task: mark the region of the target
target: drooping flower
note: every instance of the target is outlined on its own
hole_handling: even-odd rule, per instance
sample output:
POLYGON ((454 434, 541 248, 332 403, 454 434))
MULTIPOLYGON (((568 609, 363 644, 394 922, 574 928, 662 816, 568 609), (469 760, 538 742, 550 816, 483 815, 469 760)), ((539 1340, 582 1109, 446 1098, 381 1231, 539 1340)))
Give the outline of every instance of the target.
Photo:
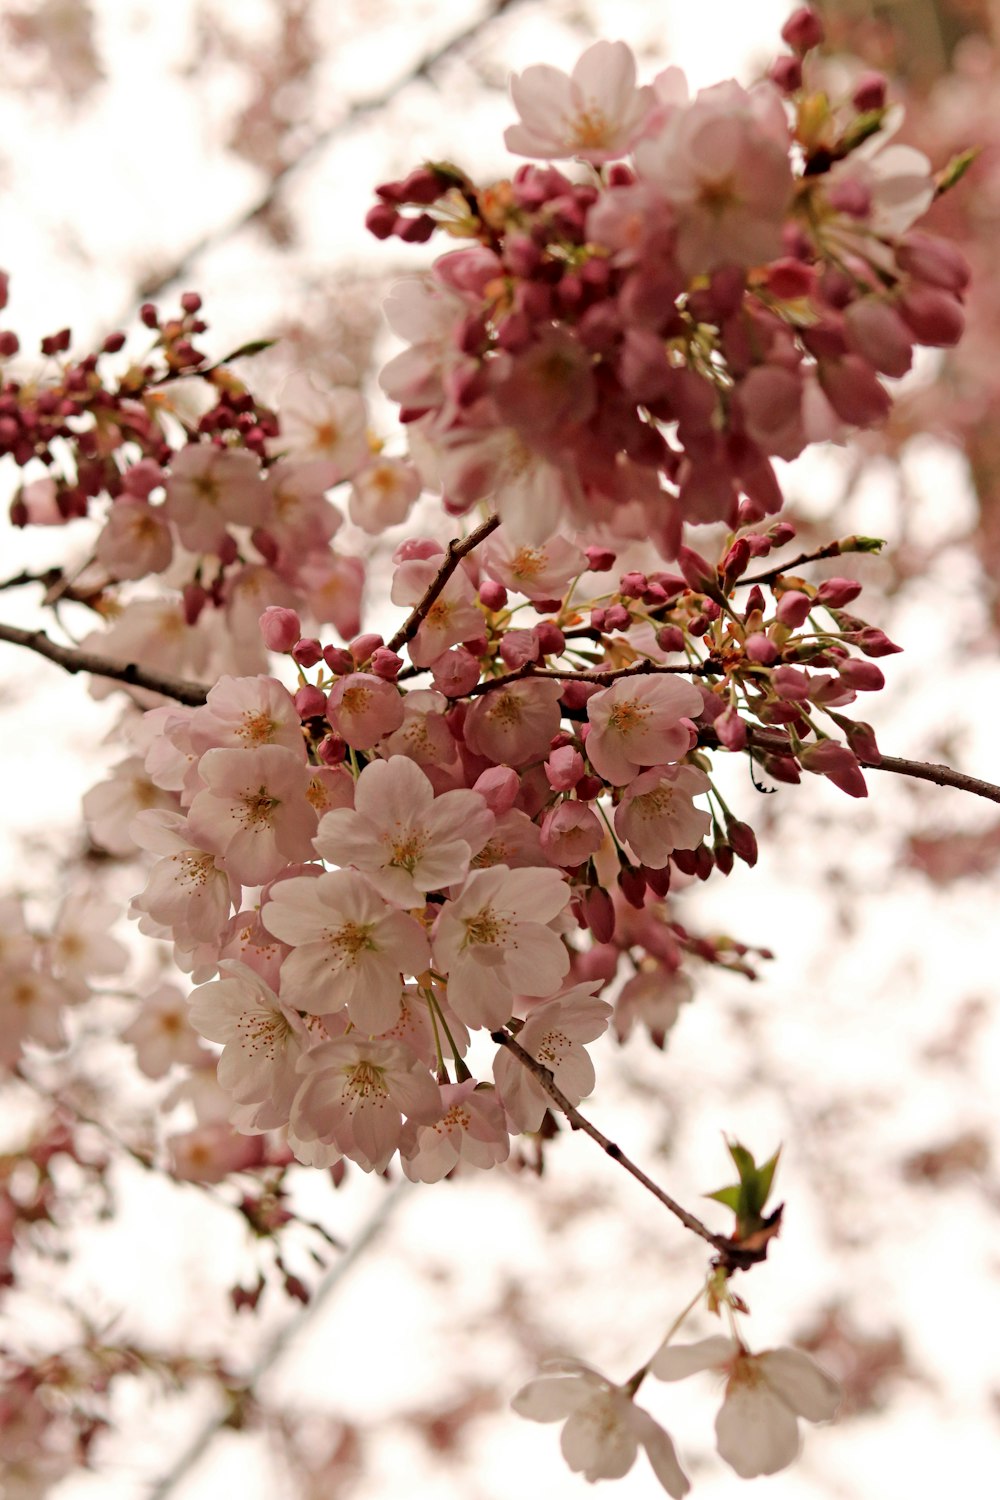
POLYGON ((400 1141, 404 1116, 423 1125, 437 1119, 442 1111, 440 1092, 428 1068, 402 1043, 360 1037, 354 1034, 321 1043, 302 1057, 299 1068, 305 1075, 292 1106, 292 1130, 297 1143, 331 1145, 369 1171, 383 1171, 400 1141))
POLYGON ((656 765, 638 775, 626 787, 621 801, 615 811, 615 829, 619 836, 628 842, 640 862, 651 868, 661 868, 667 864, 672 850, 696 848, 711 827, 711 815, 706 811, 694 806, 693 798, 709 789, 711 782, 703 771, 692 765, 656 765))
POLYGON ((523 1387, 514 1397, 511 1404, 517 1413, 537 1422, 565 1421, 560 1441, 564 1458, 573 1472, 581 1472, 588 1481, 621 1477, 630 1471, 642 1445, 660 1484, 674 1500, 681 1500, 691 1487, 680 1467, 671 1438, 645 1409, 637 1406, 629 1392, 578 1360, 551 1361, 546 1371, 523 1387))
POLYGON ((799 1452, 798 1417, 817 1423, 833 1419, 840 1399, 839 1387, 825 1371, 803 1351, 784 1347, 752 1355, 739 1341, 717 1334, 689 1345, 664 1344, 649 1365, 650 1374, 670 1382, 710 1369, 727 1376, 725 1399, 715 1421, 719 1455, 744 1479, 775 1473, 791 1464, 799 1452))
MULTIPOLYGON (((612 1006, 593 995, 601 981, 587 981, 533 1008, 518 1035, 518 1042, 529 1054, 551 1071, 555 1082, 571 1103, 577 1104, 593 1090, 596 1079, 593 1063, 583 1044, 596 1040, 607 1028, 612 1006)), ((507 1049, 501 1047, 494 1060, 494 1077, 507 1113, 522 1131, 536 1131, 551 1100, 535 1076, 507 1049)))
POLYGON ((411 1126, 404 1130, 401 1152, 403 1171, 412 1181, 437 1182, 463 1163, 485 1170, 508 1159, 510 1147, 510 1136, 494 1089, 469 1079, 462 1083, 441 1086, 442 1117, 431 1124, 411 1126))

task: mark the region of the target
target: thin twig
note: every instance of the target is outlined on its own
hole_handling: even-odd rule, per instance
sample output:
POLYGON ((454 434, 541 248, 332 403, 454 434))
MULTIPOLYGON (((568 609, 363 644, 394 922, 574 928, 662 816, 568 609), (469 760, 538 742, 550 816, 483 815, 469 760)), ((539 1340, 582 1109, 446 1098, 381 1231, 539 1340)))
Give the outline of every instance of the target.
POLYGON ((387 108, 403 90, 421 79, 429 80, 439 64, 458 52, 501 16, 526 0, 493 0, 488 9, 467 26, 439 46, 425 53, 410 70, 377 95, 351 104, 335 121, 317 130, 297 154, 271 174, 265 189, 252 204, 215 228, 207 231, 191 244, 164 269, 145 278, 138 289, 138 300, 155 299, 180 278, 187 276, 199 258, 266 216, 275 206, 290 180, 318 156, 334 139, 369 116, 387 108))
POLYGON ((736 582, 736 586, 747 586, 755 584, 770 584, 799 566, 811 562, 843 555, 843 542, 834 541, 810 552, 804 552, 782 564, 760 573, 739 578, 736 582))
POLYGON ((208 690, 200 684, 145 669, 134 663, 115 663, 103 657, 55 642, 42 629, 30 630, 0 623, 0 640, 27 648, 50 660, 72 674, 86 672, 154 692, 189 706, 199 706, 206 701, 208 690))
POLYGON ((205 1422, 165 1475, 153 1483, 146 1500, 166 1500, 200 1460, 219 1433, 237 1417, 255 1392, 256 1386, 328 1300, 364 1252, 381 1234, 404 1194, 413 1185, 402 1176, 381 1198, 375 1210, 338 1261, 333 1264, 317 1287, 310 1300, 266 1342, 245 1379, 232 1394, 232 1400, 221 1413, 205 1422))
POLYGON ((599 669, 580 671, 538 668, 531 662, 504 675, 478 683, 463 696, 472 697, 503 688, 514 682, 530 679, 577 681, 605 687, 622 678, 659 674, 684 674, 694 676, 718 675, 722 671, 721 667, 709 662, 696 666, 686 663, 678 665, 662 665, 646 659, 626 668, 603 670, 599 669))
POLYGON ((454 539, 449 543, 444 559, 437 573, 408 617, 387 644, 387 649, 396 652, 413 638, 462 559, 468 555, 500 525, 500 516, 493 514, 463 540, 454 539))
POLYGON ((595 1141, 608 1156, 619 1164, 643 1186, 689 1230, 716 1250, 721 1265, 729 1270, 744 1269, 766 1258, 766 1244, 753 1249, 741 1247, 725 1236, 713 1233, 701 1220, 687 1210, 656 1183, 613 1142, 581 1114, 557 1085, 551 1071, 534 1057, 506 1030, 491 1031, 492 1040, 512 1053, 534 1077, 568 1120, 572 1128, 581 1131, 595 1141))
POLYGON ((921 762, 897 757, 882 755, 878 761, 866 761, 859 757, 860 764, 866 768, 888 771, 931 782, 941 786, 949 786, 1000 803, 1000 787, 991 783, 955 770, 942 764, 921 762))
POLYGON ((25 570, 0 582, 0 592, 6 591, 34 584, 42 584, 48 589, 63 578, 62 568, 54 567, 42 573, 35 573, 25 570))

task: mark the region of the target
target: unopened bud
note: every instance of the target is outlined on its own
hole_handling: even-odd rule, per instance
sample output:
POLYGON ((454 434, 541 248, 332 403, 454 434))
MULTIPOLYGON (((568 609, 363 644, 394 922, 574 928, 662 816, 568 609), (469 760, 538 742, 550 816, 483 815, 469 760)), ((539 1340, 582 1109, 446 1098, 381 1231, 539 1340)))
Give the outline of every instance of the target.
POLYGON ((268 606, 259 617, 259 626, 264 643, 268 650, 278 653, 288 653, 302 636, 301 621, 296 611, 280 606, 268 606))
POLYGON ((315 638, 301 638, 292 648, 290 654, 298 666, 308 669, 316 665, 323 657, 323 649, 319 640, 315 638))

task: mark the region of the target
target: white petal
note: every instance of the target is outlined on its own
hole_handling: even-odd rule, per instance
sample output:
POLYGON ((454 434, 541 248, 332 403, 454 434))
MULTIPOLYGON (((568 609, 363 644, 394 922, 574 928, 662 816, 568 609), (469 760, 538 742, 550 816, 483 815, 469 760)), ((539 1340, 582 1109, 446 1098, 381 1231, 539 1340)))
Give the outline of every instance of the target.
POLYGON ((833 1419, 840 1401, 840 1387, 814 1360, 802 1351, 790 1348, 780 1348, 765 1352, 758 1356, 757 1363, 771 1389, 797 1414, 813 1422, 827 1421, 833 1419))
POLYGON ((649 1370, 656 1378, 666 1381, 675 1381, 705 1370, 724 1367, 735 1353, 736 1345, 730 1338, 720 1335, 714 1335, 691 1344, 663 1344, 650 1363, 649 1370))
POLYGON ((565 1420, 591 1392, 584 1382, 568 1374, 539 1377, 529 1382, 514 1395, 511 1402, 512 1408, 520 1415, 534 1421, 545 1422, 565 1420))
POLYGON ((716 1419, 715 1427, 719 1454, 742 1478, 749 1478, 776 1473, 793 1462, 799 1450, 798 1422, 791 1410, 763 1383, 752 1385, 733 1381, 716 1419))
POLYGON ((673 1500, 679 1500, 690 1491, 690 1484, 680 1467, 673 1442, 668 1433, 642 1408, 636 1408, 633 1420, 633 1427, 644 1447, 651 1466, 659 1481, 673 1500))

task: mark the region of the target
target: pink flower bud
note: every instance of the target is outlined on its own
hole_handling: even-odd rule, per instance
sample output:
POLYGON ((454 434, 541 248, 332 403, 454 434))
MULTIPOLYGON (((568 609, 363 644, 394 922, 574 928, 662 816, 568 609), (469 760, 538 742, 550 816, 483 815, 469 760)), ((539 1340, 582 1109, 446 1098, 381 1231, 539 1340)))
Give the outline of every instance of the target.
POLYGON ((842 608, 859 596, 862 590, 862 585, 853 579, 836 577, 823 581, 820 585, 817 592, 817 598, 820 603, 837 609, 842 608))
POLYGON ((726 829, 728 839, 737 856, 750 867, 754 866, 758 858, 758 850, 756 838, 753 829, 747 823, 736 820, 727 820, 726 829))
POLYGON ((459 646, 444 653, 430 665, 435 687, 449 698, 459 697, 467 693, 478 683, 480 676, 480 663, 463 647, 459 646))
POLYGON ((744 645, 744 653, 750 661, 763 666, 771 666, 778 658, 778 650, 774 643, 762 632, 749 635, 744 645))
POLYGON ((332 672, 339 676, 347 675, 353 672, 355 667, 355 662, 349 651, 341 647, 329 646, 324 649, 322 654, 324 662, 332 672))
POLYGON ((772 674, 772 684, 776 693, 783 699, 795 702, 808 700, 810 695, 810 680, 807 674, 794 667, 783 665, 776 668, 772 674))
POLYGON ((883 631, 875 627, 868 626, 863 628, 853 636, 853 640, 867 656, 878 657, 901 652, 903 648, 893 643, 883 631))
POLYGON ((899 243, 896 249, 896 257, 899 268, 919 280, 958 294, 968 285, 971 273, 968 263, 957 247, 950 242, 916 231, 910 231, 899 243))
POLYGON ((384 647, 379 647, 374 650, 371 656, 371 669, 374 675, 386 681, 395 681, 403 664, 403 659, 396 653, 384 647))
POLYGON ((937 287, 915 284, 900 298, 899 307, 902 316, 921 344, 933 347, 949 347, 957 343, 964 329, 965 321, 961 305, 951 294, 937 287))
POLYGON ((745 748, 747 736, 746 725, 734 707, 727 707, 714 721, 714 728, 721 744, 730 752, 739 752, 745 748))
POLYGON ((586 922, 597 943, 609 943, 614 936, 615 926, 615 914, 613 902, 607 891, 599 887, 591 887, 583 900, 583 911, 586 922))
POLYGON ((291 655, 296 664, 307 669, 317 664, 323 657, 323 649, 318 639, 314 638, 302 638, 291 648, 291 655))
POLYGON ((836 413, 844 422, 861 427, 871 426, 885 418, 891 407, 891 400, 870 363, 857 354, 848 354, 837 360, 819 360, 817 368, 819 382, 824 394, 836 413))
POLYGON ((553 863, 565 868, 574 868, 584 862, 601 847, 604 836, 603 828, 596 815, 590 807, 577 801, 563 801, 546 813, 541 823, 541 846, 547 858, 553 863))
POLYGON ((839 720, 842 728, 846 734, 850 746, 862 763, 872 765, 878 765, 881 759, 874 731, 870 725, 862 721, 839 720))
POLYGON ((324 716, 326 709, 326 694, 316 686, 307 684, 299 689, 294 696, 294 701, 296 709, 302 719, 307 719, 324 716))
POLYGON ((359 635, 349 643, 349 649, 354 662, 359 665, 369 660, 374 651, 384 646, 384 638, 379 634, 371 632, 359 635))
POLYGON ((259 627, 265 644, 268 649, 277 653, 288 653, 302 636, 301 621, 296 611, 284 607, 271 605, 267 607, 259 618, 259 627))
POLYGON ((783 624, 795 629, 801 626, 807 618, 812 607, 812 602, 806 594, 797 590, 790 590, 782 594, 777 604, 775 614, 777 619, 783 624))
POLYGON ((637 571, 631 571, 622 575, 619 585, 619 593, 624 597, 641 597, 648 586, 648 581, 645 574, 637 571))
POLYGON ((829 739, 817 744, 808 746, 799 752, 799 760, 804 769, 825 776, 849 795, 856 797, 867 797, 867 787, 855 754, 847 746, 838 744, 829 739))
POLYGON ((561 695, 562 701, 567 709, 576 710, 584 708, 590 697, 601 690, 598 684, 580 681, 570 681, 565 684, 561 695))
POLYGON ((409 561, 424 561, 432 557, 444 557, 444 549, 441 543, 431 538, 408 538, 399 544, 393 553, 391 560, 395 565, 409 561))
POLYGON ((595 572, 606 572, 612 568, 616 559, 615 553, 606 547, 591 545, 585 549, 589 570, 595 572))
POLYGON ((713 845, 712 851, 715 867, 719 869, 722 874, 727 876, 731 873, 734 862, 734 852, 731 846, 727 843, 716 841, 713 845))
POLYGON ((512 808, 517 797, 520 783, 518 775, 512 768, 497 765, 482 772, 473 785, 473 790, 483 796, 489 808, 497 817, 501 817, 512 808))
POLYGON ((880 372, 895 377, 900 377, 910 369, 912 362, 913 334, 895 309, 876 296, 866 296, 857 300, 846 309, 844 316, 844 328, 851 346, 880 372))
POLYGON ((864 113, 880 110, 885 107, 888 83, 885 75, 877 72, 864 73, 855 86, 852 101, 858 111, 864 113))
POLYGON ((508 598, 507 589, 499 582, 492 579, 486 579, 479 586, 479 596, 482 603, 486 608, 492 611, 500 610, 506 605, 508 598))
MULTIPOLYGON (((816 273, 812 267, 795 258, 785 257, 772 263, 767 269, 767 286, 772 295, 782 300, 797 300, 811 295, 816 286, 816 273)), ((797 60, 787 59, 792 62, 797 60)))
POLYGON ((190 626, 195 625, 203 609, 208 601, 208 595, 206 591, 200 584, 188 583, 183 587, 182 596, 185 621, 190 626))
POLYGON ((663 626, 656 633, 656 642, 659 648, 665 652, 679 652, 684 650, 684 634, 677 626, 663 626))
POLYGON ((795 52, 804 53, 821 44, 826 36, 821 19, 811 8, 805 6, 796 10, 787 20, 781 30, 782 40, 795 52))
POLYGON ((641 868, 648 887, 653 890, 654 894, 662 900, 669 892, 671 881, 671 868, 669 862, 657 870, 643 865, 641 868))
POLYGON ((776 58, 770 66, 768 76, 778 89, 789 94, 796 92, 802 86, 802 68, 800 58, 793 56, 783 55, 776 58))
POLYGON ((537 636, 534 630, 518 629, 507 631, 502 638, 499 647, 499 656, 512 671, 537 660, 539 653, 537 636))
POLYGON ((605 789, 605 784, 601 778, 592 774, 588 774, 580 779, 576 785, 575 792, 577 799, 581 801, 591 801, 598 797, 605 789))
POLYGON ((380 203, 370 207, 365 216, 365 226, 378 239, 385 240, 393 235, 398 217, 394 208, 389 203, 380 203))
POLYGON ((563 792, 571 791, 583 775, 585 770, 583 758, 577 750, 571 746, 563 746, 551 752, 544 766, 545 774, 550 786, 553 790, 563 792))
POLYGON ((624 866, 619 871, 618 883, 627 902, 635 908, 641 910, 645 904, 646 880, 640 869, 624 866))
POLYGON ((345 742, 340 736, 331 733, 326 735, 318 744, 316 753, 318 757, 325 765, 334 766, 343 762, 347 755, 347 746, 345 742))
POLYGON ((631 617, 627 609, 622 604, 614 604, 605 611, 604 622, 604 629, 611 631, 619 630, 623 631, 628 629, 631 623, 631 617))
POLYGON ((839 669, 840 680, 857 691, 876 691, 884 687, 885 683, 884 673, 871 661, 862 661, 852 658, 843 662, 839 669))
POLYGON ((683 545, 678 549, 677 562, 682 575, 689 588, 697 592, 717 592, 719 584, 715 568, 702 556, 693 549, 683 545))
POLYGON ((541 621, 535 628, 534 632, 536 636, 540 653, 544 656, 561 654, 566 646, 565 637, 561 629, 550 621, 541 621))
POLYGON ((597 606, 590 611, 590 624, 593 629, 600 631, 605 630, 606 620, 606 611, 602 606, 597 606))

